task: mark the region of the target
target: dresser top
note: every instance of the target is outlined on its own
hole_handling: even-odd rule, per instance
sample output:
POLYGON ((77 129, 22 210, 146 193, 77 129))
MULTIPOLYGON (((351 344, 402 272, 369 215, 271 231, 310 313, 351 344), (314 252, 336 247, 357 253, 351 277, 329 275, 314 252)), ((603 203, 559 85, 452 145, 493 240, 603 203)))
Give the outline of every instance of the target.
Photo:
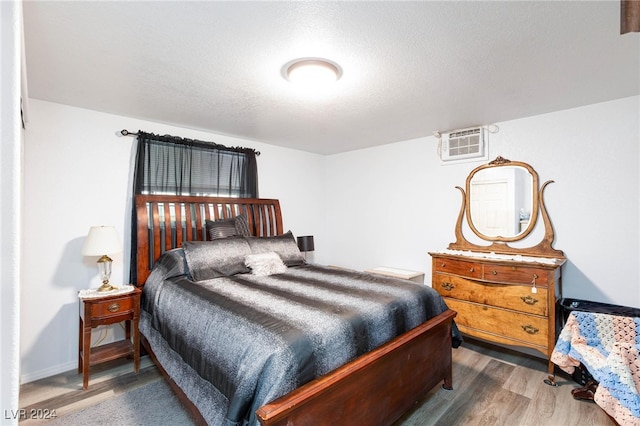
POLYGON ((544 257, 503 254, 468 251, 469 250, 456 250, 446 249, 434 252, 429 252, 430 255, 440 255, 457 256, 461 257, 481 260, 498 261, 520 262, 528 264, 541 264, 555 267, 563 265, 567 259, 561 258, 556 258, 544 257))

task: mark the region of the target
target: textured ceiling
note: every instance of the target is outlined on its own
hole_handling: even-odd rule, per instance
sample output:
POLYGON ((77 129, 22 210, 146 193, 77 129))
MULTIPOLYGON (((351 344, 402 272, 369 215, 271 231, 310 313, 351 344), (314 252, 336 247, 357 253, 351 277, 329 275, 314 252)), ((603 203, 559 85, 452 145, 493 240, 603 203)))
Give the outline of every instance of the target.
POLYGON ((559 1, 529 2, 273 2, 73 2, 27 1, 23 3, 28 87, 30 97, 105 112, 224 134, 324 154, 335 153, 431 135, 435 131, 490 124, 639 94, 640 34, 619 35, 620 3, 616 0, 600 2, 559 1), (344 74, 335 86, 314 99, 295 91, 280 73, 282 65, 298 57, 326 57, 340 64, 344 74))

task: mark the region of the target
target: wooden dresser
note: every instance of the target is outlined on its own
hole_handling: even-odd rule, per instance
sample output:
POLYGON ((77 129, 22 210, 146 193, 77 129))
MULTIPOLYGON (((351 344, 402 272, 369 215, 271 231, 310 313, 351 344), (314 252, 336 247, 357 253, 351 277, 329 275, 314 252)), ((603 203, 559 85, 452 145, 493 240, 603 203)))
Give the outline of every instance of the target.
POLYGON ((449 308, 457 312, 456 323, 462 333, 495 343, 538 350, 548 359, 548 384, 555 385, 554 363, 550 362, 562 316, 557 313, 556 303, 562 295, 561 269, 566 260, 564 253, 553 247, 555 233, 544 202, 544 190, 552 181, 547 181, 540 186, 537 172, 527 163, 509 160, 500 156, 487 164, 476 167, 467 177, 465 189, 456 187, 462 194, 462 202, 455 229, 456 241, 449 244, 447 250, 429 253, 432 257, 432 285, 444 298, 449 308), (468 226, 464 228, 465 217, 468 226))
MULTIPOLYGON (((562 318, 556 314, 556 302, 561 296, 561 269, 564 259, 555 259, 548 263, 541 263, 552 259, 520 261, 505 259, 490 259, 483 256, 474 256, 438 253, 429 253, 432 257, 432 286, 444 297, 448 307, 458 313, 455 321, 461 332, 471 336, 498 343, 532 348, 541 352, 549 359, 554 348, 556 339, 556 330, 561 330, 556 321, 562 318)), ((549 375, 553 374, 554 365, 549 361, 549 375)))

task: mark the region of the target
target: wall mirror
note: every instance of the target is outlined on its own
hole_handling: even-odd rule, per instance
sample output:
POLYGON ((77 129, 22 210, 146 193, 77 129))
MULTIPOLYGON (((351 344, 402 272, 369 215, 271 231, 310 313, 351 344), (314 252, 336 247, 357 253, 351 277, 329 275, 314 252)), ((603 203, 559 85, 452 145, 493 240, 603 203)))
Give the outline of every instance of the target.
POLYGON ((450 249, 468 250, 506 254, 519 254, 537 256, 564 257, 562 251, 553 249, 554 232, 543 199, 544 188, 554 181, 547 181, 540 187, 537 173, 530 164, 499 157, 489 163, 478 167, 471 171, 466 181, 466 188, 456 187, 462 194, 462 205, 456 227, 456 242, 449 245, 450 249), (544 233, 543 240, 530 247, 512 247, 507 243, 524 240, 535 228, 541 216, 544 233), (487 245, 472 244, 465 238, 462 227, 465 216, 470 230, 481 240, 487 241, 487 245))

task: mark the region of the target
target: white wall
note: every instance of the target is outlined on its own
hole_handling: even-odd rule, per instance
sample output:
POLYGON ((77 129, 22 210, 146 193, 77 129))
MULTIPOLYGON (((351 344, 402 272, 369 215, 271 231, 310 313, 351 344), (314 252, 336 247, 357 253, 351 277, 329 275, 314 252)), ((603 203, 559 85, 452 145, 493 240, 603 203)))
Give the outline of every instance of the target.
MULTIPOLYGON (((564 268, 564 297, 584 299, 640 307, 639 244, 640 237, 639 180, 640 159, 639 148, 639 96, 501 123, 499 132, 490 136, 490 159, 499 156, 529 163, 537 170, 541 182, 555 180, 545 191, 546 205, 556 232, 555 248, 563 250, 568 260, 564 268)), ((315 250, 326 251, 326 262, 361 269, 377 266, 388 266, 423 271, 430 277, 431 261, 427 252, 444 249, 455 240, 454 230, 462 196, 454 186, 464 187, 467 174, 482 162, 441 165, 436 152, 436 138, 426 137, 328 157, 326 171, 327 211, 327 241, 315 250)))
MULTIPOLYGON (((115 256, 112 283, 125 282, 128 278, 129 231, 131 202, 131 164, 134 154, 134 138, 115 136, 121 129, 146 131, 217 142, 229 146, 247 146, 261 151, 258 163, 260 197, 279 198, 282 206, 284 227, 296 235, 315 234, 321 239, 324 231, 318 224, 323 224, 323 156, 245 140, 164 125, 31 99, 30 106, 30 121, 25 134, 24 201, 24 248, 21 325, 22 382, 30 381, 77 367, 78 290, 97 287, 99 282, 95 260, 81 257, 80 250, 90 225, 114 225, 121 232, 126 252, 115 256)), ((107 342, 123 334, 118 326, 108 328, 107 342)), ((102 330, 93 335, 100 337, 102 330)))
MULTIPOLYGON (((361 269, 376 266, 389 266, 431 272, 428 251, 444 249, 454 238, 454 228, 461 197, 455 186, 463 186, 468 172, 480 163, 441 165, 437 157, 435 138, 429 137, 325 157, 264 144, 39 101, 30 100, 30 122, 25 135, 24 206, 24 248, 21 329, 22 381, 30 381, 77 367, 78 290, 99 285, 95 265, 81 257, 80 249, 90 225, 114 224, 127 242, 130 205, 130 169, 134 139, 114 135, 121 129, 150 131, 255 148, 263 152, 258 161, 261 196, 281 199, 285 227, 297 235, 312 234, 317 239, 312 261, 361 269)), ((556 231, 555 247, 564 250, 568 260, 564 272, 564 296, 640 307, 639 272, 639 96, 555 113, 500 123, 500 132, 490 136, 490 157, 502 156, 532 164, 543 181, 556 180, 547 188, 545 200, 556 231)), ((113 281, 127 279, 128 251, 115 258, 113 281)))

